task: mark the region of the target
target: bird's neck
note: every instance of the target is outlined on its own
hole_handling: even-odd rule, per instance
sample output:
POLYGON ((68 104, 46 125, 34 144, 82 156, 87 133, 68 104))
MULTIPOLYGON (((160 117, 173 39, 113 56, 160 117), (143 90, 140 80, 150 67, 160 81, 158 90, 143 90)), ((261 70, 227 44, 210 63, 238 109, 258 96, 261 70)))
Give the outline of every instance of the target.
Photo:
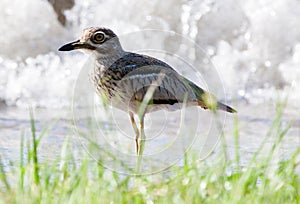
POLYGON ((104 54, 100 53, 96 53, 95 56, 96 62, 100 65, 104 66, 108 68, 111 65, 117 60, 124 56, 126 53, 127 52, 122 49, 117 49, 119 50, 114 50, 108 53, 104 54))
POLYGON ((99 55, 99 54, 94 56, 95 58, 95 62, 94 73, 98 75, 102 75, 109 67, 119 59, 125 55, 126 55, 127 52, 123 50, 119 50, 119 51, 108 54, 102 55, 104 54, 99 55))

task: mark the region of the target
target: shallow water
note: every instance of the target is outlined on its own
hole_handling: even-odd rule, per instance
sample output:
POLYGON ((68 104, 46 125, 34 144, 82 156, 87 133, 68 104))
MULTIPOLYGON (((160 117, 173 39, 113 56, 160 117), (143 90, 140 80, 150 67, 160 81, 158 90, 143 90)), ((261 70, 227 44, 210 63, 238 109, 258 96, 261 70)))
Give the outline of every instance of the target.
MULTIPOLYGON (((87 117, 83 109, 79 110, 82 114, 79 120, 73 120, 74 114, 69 110, 60 110, 36 109, 34 112, 36 129, 38 137, 46 127, 47 130, 39 147, 39 158, 43 161, 54 161, 61 155, 63 146, 67 139, 71 142, 73 146, 72 151, 78 160, 83 156, 80 152, 88 151, 92 158, 100 160, 104 166, 122 173, 127 172, 117 163, 112 158, 102 159, 106 154, 98 149, 94 151, 88 148, 88 142, 80 136, 76 130, 82 131, 86 131, 86 136, 96 142, 100 147, 109 152, 129 166, 133 166, 135 162, 135 150, 134 135, 127 114, 121 112, 115 113, 115 118, 99 119, 96 126, 89 126, 90 118, 87 117), (94 135, 91 134, 91 129, 100 131, 94 135)), ((206 158, 209 153, 213 150, 217 152, 221 151, 220 141, 218 139, 218 132, 209 133, 210 121, 207 119, 213 115, 207 111, 199 110, 199 118, 195 120, 195 115, 189 114, 190 118, 185 119, 190 128, 189 121, 197 120, 197 131, 193 133, 183 127, 180 127, 181 111, 173 112, 169 115, 161 111, 147 115, 146 120, 146 135, 147 139, 144 153, 146 166, 143 173, 154 173, 165 169, 172 165, 180 165, 182 161, 184 152, 192 153, 193 155, 197 154, 199 160, 206 158), (185 134, 178 134, 179 130, 185 131, 185 134), (161 117, 164 113, 167 117, 161 117), (153 164, 152 168, 148 167, 153 164)), ((276 116, 275 106, 270 105, 250 105, 242 102, 235 105, 239 111, 237 115, 239 130, 239 148, 241 164, 246 165, 249 160, 257 150, 265 138, 276 116)), ((22 134, 26 142, 31 136, 29 114, 28 110, 13 108, 1 108, 0 128, 1 130, 0 142, 1 156, 4 164, 9 165, 10 161, 15 162, 19 160, 21 138, 22 134)), ((280 147, 277 151, 278 159, 286 159, 300 146, 300 127, 299 122, 292 114, 283 114, 282 123, 283 128, 293 121, 292 125, 280 145, 280 147)), ((235 150, 233 133, 234 127, 234 116, 231 114, 226 114, 226 119, 224 128, 224 132, 226 136, 228 157, 233 158, 235 150)), ((276 139, 274 135, 268 139, 265 151, 270 147, 276 139)), ((198 111, 194 109, 192 112, 198 111)), ((285 112, 289 112, 287 108, 285 112)))

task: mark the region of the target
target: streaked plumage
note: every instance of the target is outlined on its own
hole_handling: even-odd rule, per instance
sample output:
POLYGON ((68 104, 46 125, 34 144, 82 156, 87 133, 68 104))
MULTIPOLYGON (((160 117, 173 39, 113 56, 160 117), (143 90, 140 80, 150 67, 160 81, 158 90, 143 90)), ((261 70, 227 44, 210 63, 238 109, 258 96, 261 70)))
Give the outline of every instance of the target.
POLYGON ((161 109, 174 110, 179 109, 184 102, 188 106, 199 106, 205 109, 212 109, 217 108, 229 112, 235 112, 235 110, 224 104, 216 101, 214 96, 179 74, 170 66, 166 63, 162 61, 152 57, 135 53, 127 52, 123 50, 118 38, 110 29, 98 27, 91 27, 83 31, 79 40, 62 46, 59 51, 67 51, 77 49, 82 49, 86 51, 91 52, 95 55, 96 59, 93 78, 96 89, 99 94, 105 95, 109 102, 115 107, 128 112, 136 135, 136 143, 137 153, 141 154, 143 150, 144 132, 144 116, 147 112, 156 111, 161 109), (151 97, 144 112, 140 113, 139 109, 150 86, 152 89, 151 97), (133 115, 139 113, 140 123, 140 131, 137 127, 133 115), (138 140, 140 136, 142 140, 141 147, 138 140))

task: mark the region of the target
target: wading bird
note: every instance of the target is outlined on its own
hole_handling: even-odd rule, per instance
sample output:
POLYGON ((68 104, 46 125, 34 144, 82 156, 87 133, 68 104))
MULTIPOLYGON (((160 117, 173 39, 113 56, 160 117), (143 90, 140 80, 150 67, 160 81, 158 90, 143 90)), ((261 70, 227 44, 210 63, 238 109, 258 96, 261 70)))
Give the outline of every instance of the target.
POLYGON ((82 31, 80 38, 76 41, 66 44, 59 48, 59 51, 69 51, 79 49, 92 53, 95 57, 95 63, 93 79, 97 92, 106 98, 109 103, 113 106, 129 113, 131 123, 135 133, 136 150, 138 155, 142 154, 144 147, 145 138, 144 127, 144 117, 146 113, 163 109, 174 110, 181 108, 183 106, 199 106, 205 109, 209 109, 213 110, 220 109, 231 113, 236 112, 234 109, 222 103, 217 101, 215 97, 181 75, 174 70, 171 66, 164 62, 153 57, 125 51, 121 45, 118 37, 111 29, 100 27, 90 27, 82 31), (138 115, 140 123, 140 128, 138 128, 135 121, 134 114, 138 115))

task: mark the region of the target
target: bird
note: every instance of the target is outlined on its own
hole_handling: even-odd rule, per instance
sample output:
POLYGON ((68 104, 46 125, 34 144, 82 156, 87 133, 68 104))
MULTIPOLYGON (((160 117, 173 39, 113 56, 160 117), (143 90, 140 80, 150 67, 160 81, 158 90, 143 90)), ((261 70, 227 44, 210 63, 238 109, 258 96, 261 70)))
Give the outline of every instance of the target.
POLYGON ((214 111, 218 109, 234 114, 236 110, 229 106, 218 101, 214 95, 204 90, 188 79, 181 75, 167 63, 153 57, 124 50, 117 35, 111 29, 104 27, 90 27, 83 30, 78 40, 66 44, 57 49, 60 51, 65 51, 80 50, 92 54, 95 60, 92 78, 96 92, 106 100, 112 106, 128 113, 133 130, 135 134, 135 146, 137 155, 142 155, 145 143, 144 120, 146 114, 152 112, 165 109, 170 111, 177 110, 183 107, 196 106, 214 111), (137 115, 139 122, 139 129, 134 116, 137 115))

